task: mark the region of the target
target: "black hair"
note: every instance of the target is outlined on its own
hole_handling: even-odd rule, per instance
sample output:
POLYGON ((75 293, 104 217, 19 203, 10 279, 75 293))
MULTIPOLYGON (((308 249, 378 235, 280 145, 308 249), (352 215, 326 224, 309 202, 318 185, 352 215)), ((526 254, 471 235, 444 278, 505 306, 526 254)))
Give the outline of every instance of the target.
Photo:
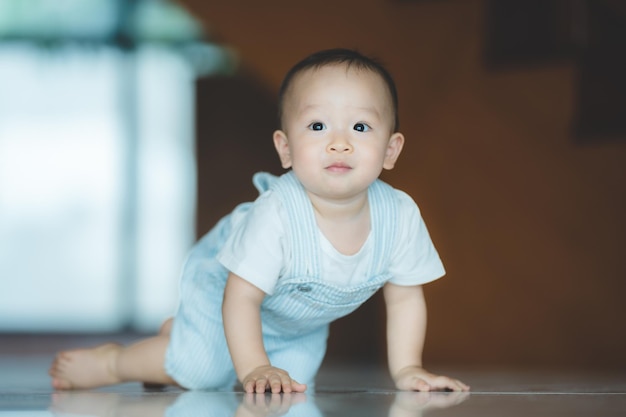
POLYGON ((333 49, 324 50, 311 54, 293 66, 286 74, 280 86, 278 98, 278 121, 282 124, 285 96, 295 76, 304 71, 310 69, 315 69, 330 65, 345 65, 349 68, 354 67, 358 69, 363 69, 371 71, 379 75, 385 83, 389 91, 392 100, 394 119, 394 131, 398 131, 399 127, 398 104, 398 95, 394 80, 391 75, 383 65, 377 60, 373 58, 365 56, 355 50, 349 49, 337 48, 333 49))

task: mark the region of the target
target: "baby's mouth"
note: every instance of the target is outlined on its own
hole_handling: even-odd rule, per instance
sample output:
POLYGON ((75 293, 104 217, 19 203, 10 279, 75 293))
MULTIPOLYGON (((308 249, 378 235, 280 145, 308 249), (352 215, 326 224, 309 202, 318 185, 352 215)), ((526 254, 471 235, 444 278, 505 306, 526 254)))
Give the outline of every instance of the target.
POLYGON ((348 164, 341 162, 335 162, 326 167, 326 171, 327 170, 331 172, 346 172, 352 169, 348 164))

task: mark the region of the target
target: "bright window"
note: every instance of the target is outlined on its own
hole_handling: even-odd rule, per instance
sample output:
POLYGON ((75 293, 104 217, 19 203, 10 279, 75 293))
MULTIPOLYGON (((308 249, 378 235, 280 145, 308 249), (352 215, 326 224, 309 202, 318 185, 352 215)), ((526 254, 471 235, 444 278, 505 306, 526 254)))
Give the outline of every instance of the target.
MULTIPOLYGON (((207 72, 222 67, 227 57, 219 47, 198 43, 186 46, 186 55, 162 42, 138 42, 130 51, 105 42, 90 41, 88 45, 63 41, 63 36, 75 36, 76 29, 70 24, 53 26, 46 34, 56 31, 54 46, 29 41, 22 27, 14 26, 9 34, 0 32, 0 331, 113 331, 129 325, 141 330, 153 330, 176 309, 178 279, 184 257, 194 240, 195 179, 193 86, 199 65, 207 72), (73 28, 71 34, 56 33, 66 27, 73 28)), ((25 22, 39 22, 17 6, 18 2, 4 2, 2 12, 7 13, 9 3, 25 22)), ((84 4, 76 1, 50 2, 31 0, 20 3, 27 6, 84 4)), ((150 19, 135 19, 145 32, 158 33, 158 25, 150 24, 150 19)), ((169 27, 155 8, 144 7, 162 27, 169 27)), ((110 15, 102 11, 100 28, 110 27, 110 15)), ((101 8, 106 2, 91 2, 101 8)))

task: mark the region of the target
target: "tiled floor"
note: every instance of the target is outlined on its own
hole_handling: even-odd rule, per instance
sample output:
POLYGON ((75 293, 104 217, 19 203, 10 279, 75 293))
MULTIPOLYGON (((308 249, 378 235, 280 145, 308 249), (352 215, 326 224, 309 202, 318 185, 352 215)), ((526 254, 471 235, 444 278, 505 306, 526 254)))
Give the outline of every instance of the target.
POLYGON ((46 372, 54 351, 43 353, 47 349, 39 347, 38 352, 0 349, 0 416, 139 416, 150 417, 173 416, 316 416, 391 416, 395 417, 424 416, 488 417, 493 416, 580 416, 591 417, 626 416, 626 374, 618 372, 603 373, 468 369, 444 370, 472 386, 472 393, 408 393, 396 392, 384 370, 352 366, 325 366, 319 376, 316 392, 287 395, 246 395, 240 392, 189 392, 173 389, 157 392, 146 391, 138 384, 128 384, 96 390, 73 392, 54 392, 50 387, 46 372))

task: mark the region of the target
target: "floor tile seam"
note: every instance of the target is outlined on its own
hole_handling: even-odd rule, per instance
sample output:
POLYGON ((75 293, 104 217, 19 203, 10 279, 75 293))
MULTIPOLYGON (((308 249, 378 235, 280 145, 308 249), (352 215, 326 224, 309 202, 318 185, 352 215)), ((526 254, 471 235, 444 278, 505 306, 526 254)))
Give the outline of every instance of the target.
POLYGON ((513 391, 508 392, 506 391, 497 392, 495 391, 471 391, 470 394, 473 395, 516 395, 520 396, 527 395, 556 395, 583 396, 601 396, 605 395, 616 396, 626 396, 626 392, 574 392, 570 391, 556 392, 548 392, 526 391, 519 391, 521 392, 513 391))
MULTIPOLYGON (((566 395, 602 395, 606 394, 617 395, 626 395, 626 390, 608 391, 533 391, 529 390, 517 391, 490 391, 482 390, 476 391, 472 390, 466 392, 473 394, 518 394, 522 395, 533 394, 543 394, 547 395, 551 394, 566 395)), ((313 392, 319 393, 348 394, 389 394, 407 392, 413 392, 418 393, 421 391, 406 391, 391 389, 373 389, 349 387, 342 388, 328 387, 323 387, 313 392)), ((462 391, 423 391, 423 393, 442 394, 450 394, 459 393, 462 391)))
MULTIPOLYGON (((579 391, 477 391, 469 391, 468 394, 491 395, 626 395, 626 391, 589 392, 579 391)), ((324 389, 306 393, 311 395, 322 394, 361 395, 389 395, 406 392, 421 393, 418 391, 405 391, 389 389, 324 389)), ((135 395, 146 396, 175 395, 185 393, 190 391, 165 391, 161 392, 139 391, 96 391, 83 391, 89 393, 99 392, 104 393, 114 393, 122 395, 137 396, 135 395)), ((198 392, 203 392, 211 394, 245 394, 241 391, 195 391, 198 392)), ((446 395, 452 395, 461 393, 463 392, 441 391, 432 391, 430 392, 424 391, 423 394, 446 395)), ((45 395, 47 392, 40 392, 45 395)))

